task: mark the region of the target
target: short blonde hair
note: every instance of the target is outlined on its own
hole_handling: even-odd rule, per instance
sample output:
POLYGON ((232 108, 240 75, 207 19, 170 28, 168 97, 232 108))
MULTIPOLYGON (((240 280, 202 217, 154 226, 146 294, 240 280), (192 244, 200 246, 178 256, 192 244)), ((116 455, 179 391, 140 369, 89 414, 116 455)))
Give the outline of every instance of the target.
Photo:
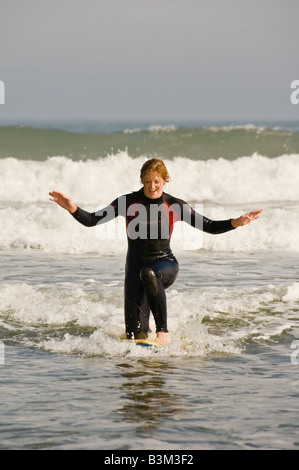
POLYGON ((154 171, 158 173, 166 182, 169 182, 170 177, 167 169, 163 161, 162 160, 153 158, 154 159, 147 160, 143 165, 140 172, 140 177, 142 184, 144 179, 147 172, 150 171, 154 171))

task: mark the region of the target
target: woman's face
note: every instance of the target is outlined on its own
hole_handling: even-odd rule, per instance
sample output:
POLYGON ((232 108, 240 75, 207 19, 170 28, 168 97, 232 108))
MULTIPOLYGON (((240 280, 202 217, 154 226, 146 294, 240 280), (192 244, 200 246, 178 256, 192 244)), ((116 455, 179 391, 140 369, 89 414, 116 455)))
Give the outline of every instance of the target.
POLYGON ((144 178, 143 179, 144 192, 145 196, 151 199, 156 199, 162 196, 164 186, 166 182, 161 176, 158 172, 150 170, 146 173, 144 178))

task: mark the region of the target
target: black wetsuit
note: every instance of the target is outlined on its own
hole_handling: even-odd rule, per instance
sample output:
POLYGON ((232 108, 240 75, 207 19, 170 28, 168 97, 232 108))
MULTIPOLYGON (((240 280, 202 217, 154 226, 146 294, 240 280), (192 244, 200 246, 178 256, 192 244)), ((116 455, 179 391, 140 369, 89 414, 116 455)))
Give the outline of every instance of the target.
POLYGON ((184 221, 196 228, 212 234, 223 233, 233 229, 231 220, 213 221, 199 214, 188 204, 182 200, 165 193, 158 199, 149 199, 144 194, 143 187, 140 190, 120 197, 113 201, 109 206, 94 213, 90 213, 78 207, 73 217, 85 226, 93 226, 107 222, 120 215, 125 217, 126 223, 128 246, 125 275, 125 321, 127 338, 146 338, 149 330, 149 316, 151 310, 155 320, 157 332, 167 332, 167 313, 165 289, 174 283, 178 273, 179 265, 170 248, 170 240, 175 221, 184 221))

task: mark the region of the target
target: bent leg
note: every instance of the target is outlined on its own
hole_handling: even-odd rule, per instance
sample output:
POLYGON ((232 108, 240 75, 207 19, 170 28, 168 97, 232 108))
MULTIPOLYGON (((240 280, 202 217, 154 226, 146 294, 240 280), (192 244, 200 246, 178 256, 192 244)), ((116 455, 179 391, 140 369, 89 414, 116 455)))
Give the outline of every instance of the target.
POLYGON ((140 275, 141 281, 147 296, 148 302, 156 323, 156 332, 168 332, 167 325, 167 306, 165 289, 172 285, 176 278, 179 270, 178 264, 175 258, 161 260, 156 262, 150 266, 142 268, 140 275))

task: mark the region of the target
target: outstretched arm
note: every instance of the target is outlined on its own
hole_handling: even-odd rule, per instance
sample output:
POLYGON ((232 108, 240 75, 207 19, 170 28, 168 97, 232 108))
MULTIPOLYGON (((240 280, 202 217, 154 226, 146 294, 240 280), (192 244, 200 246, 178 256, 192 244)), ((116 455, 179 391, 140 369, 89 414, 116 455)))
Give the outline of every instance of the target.
POLYGON ((90 227, 100 224, 105 223, 115 218, 118 214, 118 200, 116 200, 108 206, 104 208, 92 213, 82 209, 75 204, 71 199, 62 193, 58 191, 53 191, 48 194, 51 196, 50 200, 56 203, 64 209, 68 211, 78 222, 85 226, 90 227))
POLYGON ((188 204, 184 201, 176 198, 171 198, 175 200, 170 200, 170 204, 178 204, 181 211, 178 211, 181 215, 182 218, 177 220, 183 220, 188 223, 192 226, 198 229, 211 234, 221 234, 235 229, 240 226, 243 226, 258 218, 263 209, 250 212, 243 215, 235 219, 219 220, 212 220, 202 215, 197 212, 188 204))
POLYGON ((238 228, 237 227, 246 225, 252 221, 259 218, 260 214, 262 211, 262 209, 254 211, 245 214, 236 219, 231 219, 231 223, 234 228, 238 228))
POLYGON ((205 232, 212 234, 220 234, 237 228, 238 227, 246 225, 252 221, 258 218, 262 210, 253 211, 245 214, 236 219, 220 220, 213 221, 208 218, 200 215, 193 210, 191 217, 191 225, 195 227, 199 228, 205 232))
POLYGON ((77 206, 71 199, 62 193, 58 191, 53 191, 49 192, 49 194, 51 196, 50 200, 57 203, 60 206, 72 214, 76 211, 78 207, 77 206))

